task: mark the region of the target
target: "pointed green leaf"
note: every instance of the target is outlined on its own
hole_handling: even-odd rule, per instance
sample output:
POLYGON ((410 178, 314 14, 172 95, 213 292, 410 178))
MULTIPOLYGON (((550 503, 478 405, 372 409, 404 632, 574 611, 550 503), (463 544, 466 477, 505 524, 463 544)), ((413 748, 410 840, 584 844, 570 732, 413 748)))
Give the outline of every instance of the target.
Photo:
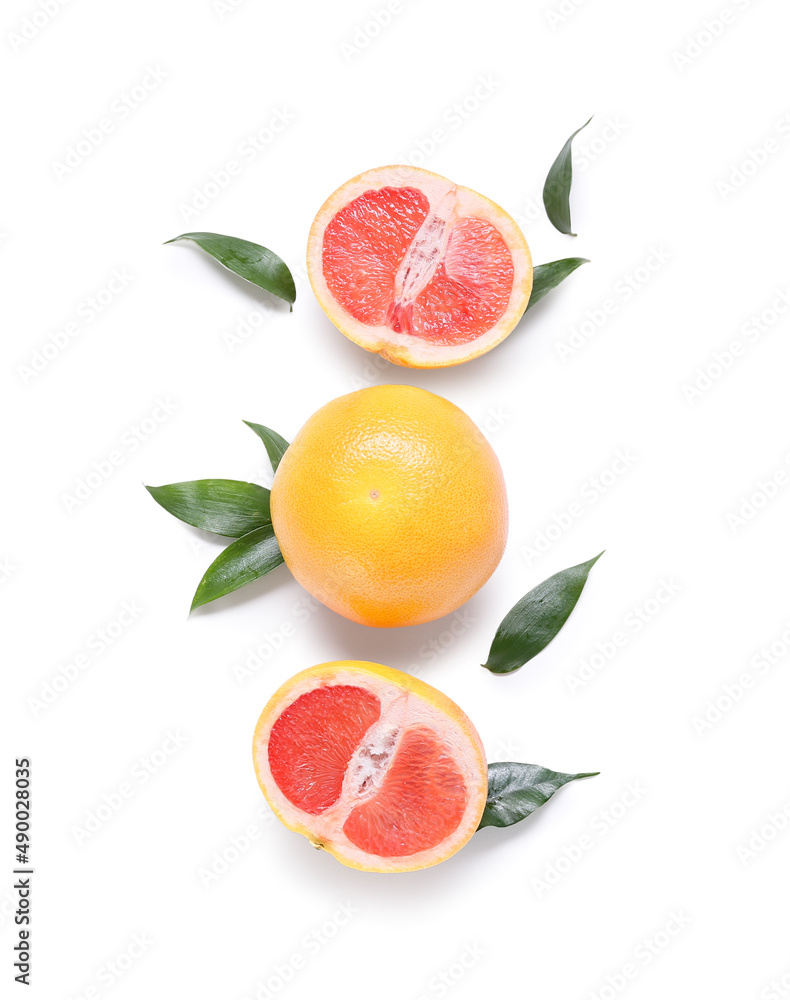
POLYGON ((499 627, 492 643, 487 662, 482 665, 494 673, 509 673, 519 668, 544 649, 554 638, 563 626, 577 603, 586 582, 590 570, 603 552, 588 561, 561 571, 541 583, 518 601, 505 617, 499 627))
POLYGON ((241 481, 221 479, 207 479, 177 483, 155 487, 145 487, 154 499, 165 509, 179 519, 193 526, 225 536, 239 537, 254 529, 270 522, 270 491, 255 484, 241 481))
POLYGON ((533 273, 533 283, 531 295, 528 303, 526 312, 569 275, 582 264, 589 262, 587 258, 573 257, 549 262, 535 267, 533 273))
POLYGON ((521 821, 547 802, 562 785, 574 780, 595 776, 601 772, 569 774, 553 771, 538 765, 512 762, 498 762, 489 764, 489 786, 487 802, 478 829, 488 826, 506 827, 521 821))
POLYGON ((249 427, 260 437, 264 444, 273 469, 276 473, 280 461, 283 455, 289 446, 289 443, 281 436, 269 428, 263 425, 248 421, 243 422, 249 427))
POLYGON ((592 116, 586 123, 574 132, 567 141, 556 158, 548 174, 544 185, 543 194, 544 206, 550 221, 557 230, 565 234, 576 236, 571 230, 570 206, 569 202, 572 179, 572 159, 571 152, 573 139, 591 120, 592 116))
POLYGON ((165 242, 173 243, 179 240, 189 239, 193 241, 228 269, 285 301, 292 305, 296 298, 296 290, 292 275, 286 264, 277 254, 258 244, 241 239, 214 233, 201 232, 183 234, 165 242))
POLYGON ((267 574, 284 561, 272 527, 268 524, 249 532, 230 544, 209 567, 197 588, 190 611, 217 599, 240 588, 246 584, 267 574))

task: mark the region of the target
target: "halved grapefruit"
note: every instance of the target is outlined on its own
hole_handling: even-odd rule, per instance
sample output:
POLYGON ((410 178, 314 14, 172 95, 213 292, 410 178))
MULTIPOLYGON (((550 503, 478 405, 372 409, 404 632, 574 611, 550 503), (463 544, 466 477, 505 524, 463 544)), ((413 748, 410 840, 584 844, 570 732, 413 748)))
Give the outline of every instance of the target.
POLYGON ((532 287, 532 260, 526 240, 513 218, 492 201, 437 174, 412 166, 386 166, 367 171, 342 185, 323 205, 311 226, 306 263, 313 290, 331 321, 353 342, 402 366, 421 368, 443 367, 466 362, 492 349, 512 331, 527 307, 532 287))
POLYGON ((458 706, 439 691, 409 675, 379 664, 357 661, 335 661, 304 670, 282 685, 265 707, 254 730, 253 757, 258 782, 273 811, 287 827, 307 837, 313 846, 326 850, 347 866, 367 871, 391 873, 416 870, 435 865, 457 852, 477 829, 487 800, 488 780, 483 745, 472 723, 458 706))

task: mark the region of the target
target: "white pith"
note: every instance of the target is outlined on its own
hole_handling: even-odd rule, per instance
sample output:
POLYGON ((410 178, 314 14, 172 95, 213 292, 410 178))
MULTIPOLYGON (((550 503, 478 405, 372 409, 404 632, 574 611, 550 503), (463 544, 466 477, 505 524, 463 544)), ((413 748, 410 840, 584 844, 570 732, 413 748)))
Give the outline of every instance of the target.
POLYGON ((346 773, 341 798, 350 808, 375 796, 383 783, 404 731, 403 717, 407 706, 407 697, 404 697, 395 718, 380 719, 366 734, 349 763, 346 773))
POLYGON ((394 285, 394 300, 390 313, 400 311, 412 303, 430 282, 445 256, 452 226, 457 217, 458 207, 457 187, 454 185, 426 217, 414 238, 396 274, 394 285))
POLYGON ((321 684, 361 686, 378 697, 381 704, 381 716, 365 735, 348 765, 339 799, 318 816, 306 813, 288 800, 274 781, 268 762, 268 740, 273 725, 288 706, 316 686, 315 678, 309 676, 293 685, 282 700, 267 710, 268 717, 259 722, 254 745, 254 754, 259 781, 273 809, 287 826, 307 836, 314 845, 326 849, 348 865, 375 871, 394 872, 424 867, 444 859, 466 842, 477 827, 487 792, 487 777, 479 738, 467 720, 459 722, 417 694, 378 676, 340 669, 321 684), (467 788, 467 802, 463 817, 456 830, 436 847, 407 856, 388 858, 371 855, 354 845, 343 832, 343 825, 353 809, 374 796, 381 786, 404 733, 411 727, 424 725, 433 730, 461 771, 467 788), (475 752, 470 755, 470 733, 464 722, 470 727, 476 741, 475 752))
MULTIPOLYGON (((394 363, 420 367, 442 367, 468 361, 491 349, 509 334, 525 311, 532 288, 532 260, 526 240, 515 220, 496 204, 473 190, 455 184, 444 177, 422 169, 406 166, 386 166, 367 171, 341 187, 324 204, 315 219, 309 237, 307 254, 308 274, 316 296, 332 322, 349 338, 367 350, 380 353, 394 363), (428 221, 432 215, 449 222, 448 206, 452 206, 452 218, 474 217, 483 219, 497 228, 511 250, 514 269, 513 285, 507 307, 495 325, 476 339, 457 345, 436 345, 417 337, 393 331, 388 325, 367 325, 354 318, 337 302, 328 286, 323 271, 323 233, 328 223, 340 209, 367 191, 376 190, 388 186, 412 186, 422 191, 429 201, 428 221)), ((444 233, 445 242, 451 227, 448 223, 444 233)))

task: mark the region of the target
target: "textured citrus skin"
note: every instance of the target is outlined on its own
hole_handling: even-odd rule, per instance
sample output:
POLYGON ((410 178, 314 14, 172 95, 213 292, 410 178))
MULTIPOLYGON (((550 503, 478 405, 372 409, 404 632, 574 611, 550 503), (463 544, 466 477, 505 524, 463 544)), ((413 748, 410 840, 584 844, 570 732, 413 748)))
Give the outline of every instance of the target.
POLYGON ((386 385, 361 390, 331 401, 308 420, 282 458, 271 491, 271 521, 287 566, 302 586, 321 602, 351 620, 376 627, 406 626, 435 620, 459 608, 486 582, 500 561, 506 541, 508 521, 506 491, 501 469, 493 450, 469 417, 446 399, 412 386, 386 385))
POLYGON ((307 267, 312 289, 329 319, 348 339, 396 364, 416 368, 445 367, 464 363, 489 351, 511 334, 526 309, 532 291, 533 269, 529 247, 516 221, 501 207, 479 193, 419 167, 394 165, 369 169, 346 182, 328 198, 315 217, 308 240, 307 267), (445 219, 450 242, 438 249, 440 263, 433 281, 415 301, 415 324, 401 322, 401 310, 389 311, 395 274, 425 216, 445 219))
POLYGON ((488 770, 482 741, 473 724, 459 706, 439 690, 410 675, 381 664, 364 661, 343 660, 324 663, 299 672, 288 680, 274 693, 259 717, 253 739, 253 762, 258 783, 272 810, 286 827, 306 837, 314 846, 325 850, 346 866, 366 871, 388 873, 419 870, 439 863, 450 857, 466 844, 478 827, 486 804, 488 788, 488 770), (316 816, 292 805, 280 789, 269 765, 268 750, 273 728, 286 709, 302 694, 332 684, 357 685, 383 697, 383 692, 395 688, 398 694, 396 704, 407 702, 413 715, 431 713, 437 737, 443 742, 465 776, 468 803, 454 831, 437 847, 401 857, 384 857, 356 848, 343 833, 343 817, 316 816))

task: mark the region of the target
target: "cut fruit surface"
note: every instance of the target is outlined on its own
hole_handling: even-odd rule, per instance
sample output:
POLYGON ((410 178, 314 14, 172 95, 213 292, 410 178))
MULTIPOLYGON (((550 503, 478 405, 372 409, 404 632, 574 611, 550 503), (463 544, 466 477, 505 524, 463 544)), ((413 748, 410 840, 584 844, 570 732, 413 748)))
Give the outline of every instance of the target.
POLYGON ((357 661, 339 661, 310 668, 287 681, 269 701, 256 726, 253 748, 256 775, 269 804, 286 826, 304 835, 348 866, 376 872, 410 871, 437 864, 461 849, 477 828, 485 806, 488 787, 487 768, 480 738, 466 715, 449 698, 415 678, 382 665, 357 661))
POLYGON ((307 266, 314 292, 331 321, 352 341, 399 364, 411 367, 438 367, 463 363, 491 349, 511 332, 526 308, 533 283, 530 250, 517 224, 505 211, 485 197, 422 168, 391 166, 372 169, 347 182, 328 199, 313 222, 308 245, 307 266))

